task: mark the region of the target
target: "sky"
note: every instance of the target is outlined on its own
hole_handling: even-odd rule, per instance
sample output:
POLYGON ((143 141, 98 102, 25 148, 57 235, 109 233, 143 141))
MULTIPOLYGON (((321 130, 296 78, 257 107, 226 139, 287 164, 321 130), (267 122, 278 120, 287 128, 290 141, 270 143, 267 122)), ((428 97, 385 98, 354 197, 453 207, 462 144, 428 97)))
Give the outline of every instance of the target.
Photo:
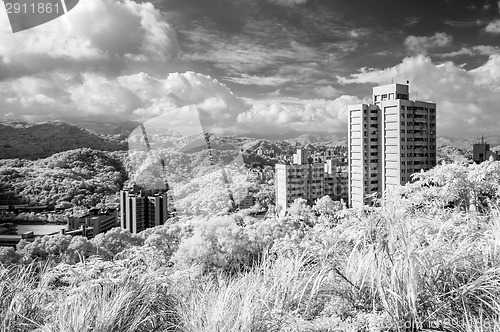
POLYGON ((422 0, 418 1, 368 0, 155 0, 151 2, 136 2, 128 0, 81 0, 68 14, 29 30, 13 33, 4 7, 0 5, 0 120, 46 121, 51 120, 119 122, 127 120, 150 121, 158 117, 178 121, 198 115, 205 129, 222 134, 309 132, 326 132, 341 136, 347 135, 347 105, 369 102, 372 86, 410 81, 410 99, 433 101, 437 103, 437 135, 452 137, 473 137, 496 135, 500 126, 500 1, 422 0))

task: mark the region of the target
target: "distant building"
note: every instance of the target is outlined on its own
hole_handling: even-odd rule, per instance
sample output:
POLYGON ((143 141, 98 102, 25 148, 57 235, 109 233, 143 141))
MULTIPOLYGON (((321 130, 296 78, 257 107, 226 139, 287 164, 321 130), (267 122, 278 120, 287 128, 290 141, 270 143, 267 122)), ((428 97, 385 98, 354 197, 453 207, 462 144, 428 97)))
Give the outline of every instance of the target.
POLYGON ((318 199, 328 194, 333 200, 347 199, 347 172, 332 160, 330 160, 325 163, 314 163, 309 159, 307 150, 298 149, 296 154, 293 155, 293 164, 276 164, 275 170, 276 188, 276 205, 278 210, 286 210, 293 202, 296 198, 304 198, 310 206, 318 199))
POLYGON ((481 163, 486 160, 491 160, 495 161, 500 159, 499 158, 498 154, 492 151, 490 151, 490 145, 484 142, 484 138, 482 137, 480 142, 473 144, 473 159, 474 163, 481 163))
POLYGON ((120 224, 123 229, 127 229, 133 233, 137 233, 147 228, 163 225, 169 216, 167 208, 167 195, 166 190, 146 190, 136 186, 133 188, 127 188, 120 191, 120 224))
POLYGON ((373 88, 373 104, 361 104, 349 106, 348 137, 349 201, 351 206, 360 206, 371 203, 366 197, 370 194, 380 195, 392 187, 405 184, 410 181, 412 174, 423 170, 430 169, 436 165, 436 103, 409 100, 409 86, 401 84, 390 84, 373 88))
POLYGON ((114 212, 109 214, 91 214, 87 216, 80 218, 70 218, 67 225, 68 231, 65 231, 66 234, 71 234, 71 231, 85 229, 87 234, 84 234, 90 238, 97 236, 97 234, 106 232, 115 227, 119 227, 117 215, 118 213, 114 212), (84 228, 81 227, 84 226, 84 228))

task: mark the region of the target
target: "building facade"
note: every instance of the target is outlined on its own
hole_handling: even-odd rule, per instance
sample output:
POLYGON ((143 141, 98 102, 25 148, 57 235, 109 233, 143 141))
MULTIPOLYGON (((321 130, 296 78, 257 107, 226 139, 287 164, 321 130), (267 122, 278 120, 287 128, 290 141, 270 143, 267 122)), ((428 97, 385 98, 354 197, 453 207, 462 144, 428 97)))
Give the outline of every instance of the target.
POLYGON ((347 174, 344 168, 342 170, 340 164, 333 160, 328 160, 324 163, 313 163, 306 150, 298 149, 296 154, 293 155, 293 164, 276 164, 275 172, 276 186, 276 206, 278 210, 286 210, 293 202, 296 198, 302 198, 306 200, 308 205, 312 205, 318 199, 328 194, 334 200, 347 199, 347 174))
POLYGON ((487 160, 494 161, 499 160, 499 158, 498 154, 490 150, 490 144, 485 143, 484 138, 482 137, 480 142, 473 144, 473 162, 476 163, 482 163, 482 162, 487 160))
POLYGON ((138 187, 128 188, 120 191, 120 224, 121 228, 126 229, 133 233, 138 233, 148 228, 163 225, 168 218, 169 218, 167 200, 167 194, 165 190, 145 190, 138 187))
POLYGON ((367 195, 381 195, 395 186, 403 185, 410 181, 411 174, 434 167, 436 163, 436 104, 431 102, 409 100, 409 86, 401 84, 390 84, 373 88, 372 104, 361 104, 349 106, 348 135, 348 200, 351 206, 361 206, 370 203, 371 199, 367 195))

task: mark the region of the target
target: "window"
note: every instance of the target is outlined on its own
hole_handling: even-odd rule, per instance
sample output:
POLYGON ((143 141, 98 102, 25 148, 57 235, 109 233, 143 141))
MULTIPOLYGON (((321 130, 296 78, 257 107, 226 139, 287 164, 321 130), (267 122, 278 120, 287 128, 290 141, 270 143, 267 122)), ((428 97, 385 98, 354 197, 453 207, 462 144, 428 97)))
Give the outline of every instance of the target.
POLYGON ((387 94, 383 94, 382 97, 382 101, 387 100, 387 94))
POLYGON ((401 179, 402 181, 406 181, 406 177, 402 177, 401 179))
POLYGON ((402 136, 401 141, 405 141, 405 138, 403 137, 402 136))
POLYGON ((381 97, 379 95, 375 95, 375 102, 379 101, 379 97, 381 97))
MULTIPOLYGON (((405 110, 405 106, 403 104, 401 107, 401 110, 405 110)), ((398 99, 399 99, 399 98, 398 97, 398 99)))
POLYGON ((401 126, 405 126, 405 121, 401 121, 401 126))
POLYGON ((389 95, 389 99, 392 99, 390 100, 394 99, 394 93, 390 93, 389 95))
POLYGON ((402 134, 405 134, 405 130, 403 128, 401 131, 402 134))
POLYGON ((401 153, 401 157, 405 157, 405 153, 401 153))
POLYGON ((402 144, 401 149, 405 149, 405 145, 403 145, 402 144))
POLYGON ((404 165, 406 164, 405 161, 402 161, 401 164, 404 165))

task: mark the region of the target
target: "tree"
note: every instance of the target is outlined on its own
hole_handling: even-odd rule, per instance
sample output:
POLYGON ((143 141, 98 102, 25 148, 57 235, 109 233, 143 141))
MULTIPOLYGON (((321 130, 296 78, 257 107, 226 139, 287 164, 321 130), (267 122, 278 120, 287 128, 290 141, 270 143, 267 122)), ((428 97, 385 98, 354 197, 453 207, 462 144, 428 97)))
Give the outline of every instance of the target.
POLYGON ((97 247, 97 253, 102 256, 106 258, 112 258, 119 253, 130 247, 135 246, 140 246, 144 244, 144 239, 140 236, 132 233, 128 230, 123 229, 116 227, 105 233, 98 234, 95 238, 91 240, 93 244, 97 247))

